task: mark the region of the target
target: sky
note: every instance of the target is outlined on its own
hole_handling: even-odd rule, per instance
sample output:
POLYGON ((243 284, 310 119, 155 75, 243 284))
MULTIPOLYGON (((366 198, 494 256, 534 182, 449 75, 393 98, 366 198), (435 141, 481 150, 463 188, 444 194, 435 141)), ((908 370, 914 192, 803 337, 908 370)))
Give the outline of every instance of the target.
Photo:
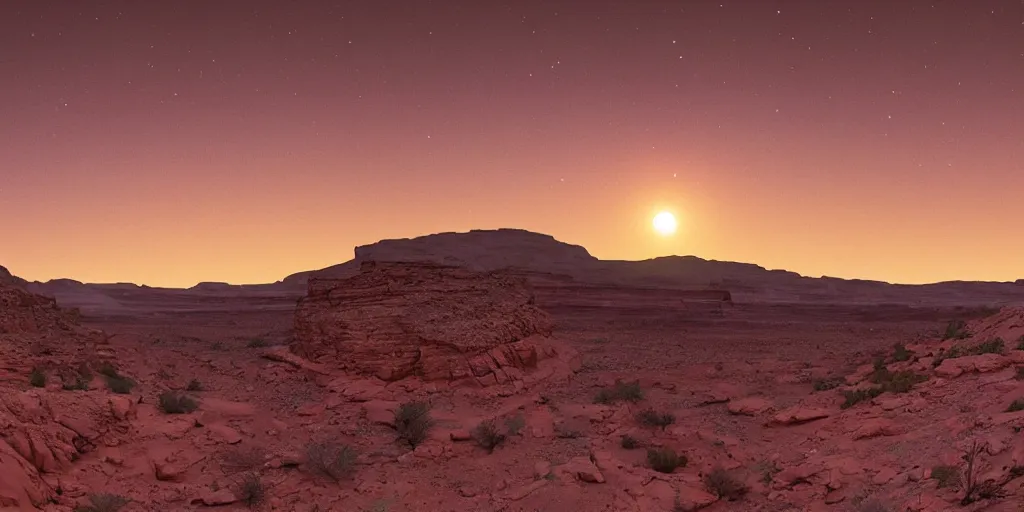
POLYGON ((437 232, 512 227, 541 232, 584 247, 601 259, 644 259, 673 253, 752 263, 801 273, 913 283, 952 280, 1012 280, 1024 277, 1024 3, 1019 0, 784 1, 428 0, 181 2, 4 0, 0 13, 0 264, 31 281, 67 277, 89 282, 133 282, 159 286, 188 286, 201 281, 259 283, 349 260, 355 245, 437 232), (651 230, 651 218, 662 209, 676 214, 680 227, 673 237, 660 237, 651 230))

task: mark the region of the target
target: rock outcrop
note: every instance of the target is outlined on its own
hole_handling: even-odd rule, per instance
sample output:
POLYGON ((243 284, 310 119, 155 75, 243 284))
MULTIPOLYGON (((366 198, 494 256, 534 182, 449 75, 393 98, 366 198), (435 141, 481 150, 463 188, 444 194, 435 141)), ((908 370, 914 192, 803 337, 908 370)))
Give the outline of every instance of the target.
POLYGON ((358 275, 347 279, 314 279, 310 281, 307 296, 300 301, 296 311, 294 352, 309 359, 350 372, 373 375, 387 382, 415 376, 427 381, 475 381, 482 385, 519 381, 543 360, 572 357, 568 349, 561 347, 550 338, 553 324, 549 316, 534 305, 531 293, 524 280, 496 273, 483 273, 432 263, 383 263, 365 262, 358 275))
POLYGON ((0 509, 31 510, 44 503, 54 492, 40 475, 61 471, 80 455, 100 445, 116 445, 118 438, 127 432, 126 420, 134 404, 129 397, 115 397, 99 391, 60 391, 58 376, 66 380, 74 374, 79 388, 88 388, 86 375, 93 376, 89 366, 102 360, 96 349, 104 338, 102 333, 80 327, 76 314, 58 308, 54 299, 30 293, 23 286, 23 282, 0 269, 0 406, 0 509))

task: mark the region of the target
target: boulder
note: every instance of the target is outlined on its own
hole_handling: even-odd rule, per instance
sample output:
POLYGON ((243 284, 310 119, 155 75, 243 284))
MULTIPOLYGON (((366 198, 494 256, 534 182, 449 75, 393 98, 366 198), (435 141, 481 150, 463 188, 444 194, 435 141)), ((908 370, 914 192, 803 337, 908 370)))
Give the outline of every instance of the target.
POLYGON ((364 262, 358 275, 344 279, 310 279, 307 296, 300 300, 295 314, 295 338, 290 348, 295 353, 318 364, 387 381, 416 377, 426 381, 472 381, 479 385, 506 384, 525 380, 525 373, 546 360, 571 359, 575 353, 550 338, 553 324, 549 316, 534 305, 532 295, 523 279, 494 272, 483 273, 432 263, 386 263, 364 262))

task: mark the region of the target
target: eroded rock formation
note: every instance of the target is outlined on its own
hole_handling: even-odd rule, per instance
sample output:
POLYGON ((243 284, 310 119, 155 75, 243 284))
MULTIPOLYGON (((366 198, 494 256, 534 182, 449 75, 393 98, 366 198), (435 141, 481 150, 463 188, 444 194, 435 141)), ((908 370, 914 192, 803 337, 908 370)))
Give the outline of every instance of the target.
POLYGON ((496 273, 481 273, 434 263, 368 263, 363 263, 360 274, 347 279, 314 279, 310 281, 307 296, 300 301, 296 312, 294 352, 321 363, 327 363, 351 372, 373 375, 387 382, 413 376, 429 381, 453 381, 474 380, 484 385, 522 380, 526 371, 536 367, 541 360, 567 355, 549 339, 553 324, 547 314, 534 305, 531 293, 522 279, 496 273))
POLYGON ((44 503, 55 492, 40 475, 63 470, 82 453, 104 444, 112 444, 128 430, 125 421, 134 405, 130 398, 83 391, 60 391, 62 384, 58 378, 73 374, 80 379, 79 387, 89 387, 81 373, 100 360, 95 346, 103 341, 102 333, 78 326, 76 314, 59 309, 53 299, 30 293, 22 287, 23 282, 15 278, 0 267, 0 402, 0 509, 28 510, 44 503))

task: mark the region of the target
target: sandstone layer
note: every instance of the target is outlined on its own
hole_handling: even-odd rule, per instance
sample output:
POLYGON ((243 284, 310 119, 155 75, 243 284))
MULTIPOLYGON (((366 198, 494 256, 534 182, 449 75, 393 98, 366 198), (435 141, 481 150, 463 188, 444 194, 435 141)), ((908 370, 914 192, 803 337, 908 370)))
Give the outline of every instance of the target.
POLYGON ((525 372, 536 367, 540 361, 564 355, 550 337, 554 323, 547 314, 534 305, 533 297, 524 280, 497 273, 483 273, 432 263, 368 263, 363 263, 360 274, 347 279, 314 279, 310 281, 307 296, 300 300, 296 311, 294 352, 320 363, 328 363, 348 372, 373 375, 388 382, 415 376, 427 381, 475 381, 484 385, 522 380, 525 372))

